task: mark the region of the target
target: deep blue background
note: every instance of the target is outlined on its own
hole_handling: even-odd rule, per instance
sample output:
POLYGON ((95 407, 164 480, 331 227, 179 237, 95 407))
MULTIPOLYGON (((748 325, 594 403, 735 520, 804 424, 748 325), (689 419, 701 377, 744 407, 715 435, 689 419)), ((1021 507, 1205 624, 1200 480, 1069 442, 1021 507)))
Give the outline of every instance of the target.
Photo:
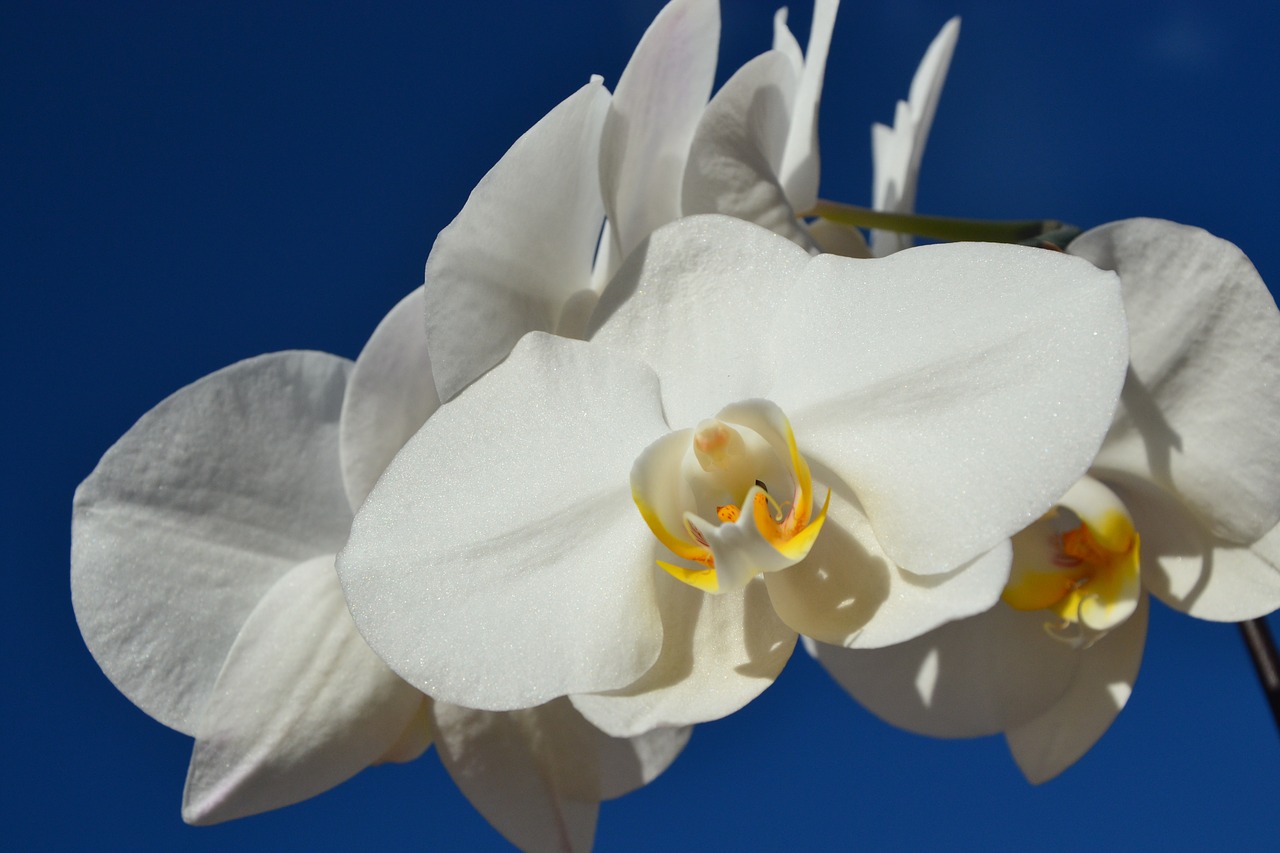
MULTIPOLYGON (((505 845, 457 793, 432 752, 411 766, 378 768, 302 806, 212 829, 184 827, 178 809, 190 742, 141 714, 101 676, 76 632, 67 584, 71 492, 120 433, 166 394, 230 362, 266 351, 309 347, 354 357, 381 315, 417 283, 432 240, 512 140, 596 71, 612 86, 660 1, 544 0, 538 3, 411 4, 391 9, 332 3, 4 3, 0 8, 0 175, 4 359, 9 366, 3 425, 4 657, 4 847, 96 849, 268 849, 388 844, 436 849, 503 849, 505 845)), ((1241 245, 1270 282, 1280 281, 1276 228, 1280 4, 1213 2, 846 2, 835 33, 822 112, 823 195, 864 204, 869 196, 869 122, 889 119, 925 46, 950 14, 964 14, 963 32, 921 176, 922 211, 988 217, 1054 216, 1086 226, 1142 213, 1201 225, 1241 245)), ((896 732, 862 713, 802 654, 760 700, 728 720, 699 727, 683 758, 653 786, 602 808, 598 849, 899 849, 933 847, 1269 848, 1275 841, 1280 745, 1233 626, 1200 623, 1156 607, 1137 693, 1108 735, 1076 768, 1038 790, 1023 783, 1000 739, 940 743, 896 732)), ((772 3, 727 0, 720 77, 770 43, 772 3)), ((803 42, 810 11, 802 1, 792 17, 803 42)))

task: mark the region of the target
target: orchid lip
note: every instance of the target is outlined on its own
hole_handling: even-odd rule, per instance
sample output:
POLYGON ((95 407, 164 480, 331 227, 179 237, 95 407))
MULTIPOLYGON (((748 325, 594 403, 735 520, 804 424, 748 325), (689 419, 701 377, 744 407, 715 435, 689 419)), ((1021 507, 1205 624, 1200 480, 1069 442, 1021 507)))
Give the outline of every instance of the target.
POLYGON ((807 555, 826 518, 827 503, 814 515, 813 486, 807 463, 800 454, 788 419, 771 401, 755 399, 734 404, 693 428, 669 433, 651 444, 636 460, 631 475, 633 499, 650 529, 671 558, 657 560, 658 565, 676 578, 706 592, 721 593, 741 589, 757 575, 793 566, 807 555))

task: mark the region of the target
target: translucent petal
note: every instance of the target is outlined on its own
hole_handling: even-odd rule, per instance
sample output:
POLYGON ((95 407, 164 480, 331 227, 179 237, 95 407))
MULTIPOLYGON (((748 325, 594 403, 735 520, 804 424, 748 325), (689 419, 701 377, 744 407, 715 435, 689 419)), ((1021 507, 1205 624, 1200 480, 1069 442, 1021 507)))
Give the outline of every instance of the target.
POLYGON ((340 444, 344 484, 353 511, 358 508, 391 459, 439 405, 426 344, 423 289, 419 288, 400 301, 380 323, 356 360, 343 405, 340 427, 340 444))
POLYGON ((1021 770, 1030 782, 1038 784, 1053 778, 1082 757, 1103 734, 1126 703, 1136 679, 1144 647, 1148 617, 1148 596, 1142 596, 1134 615, 1090 647, 1076 652, 1080 657, 1079 665, 1066 693, 1044 714, 1006 731, 1006 740, 1021 770))
POLYGON ((473 190, 461 213, 438 235, 426 265, 425 314, 431 365, 441 400, 447 400, 503 358, 526 331, 555 331, 564 308, 577 293, 591 293, 591 270, 603 217, 596 157, 610 96, 596 77, 527 131, 473 190))
POLYGON ((824 644, 810 644, 811 651, 838 683, 863 706, 891 724, 921 734, 937 737, 972 737, 999 733, 1039 716, 1065 693, 1080 659, 1076 650, 1045 632, 1045 623, 1053 614, 1017 612, 1001 602, 985 613, 950 623, 908 642, 872 650, 846 649, 824 644))
POLYGON ((297 565, 270 588, 250 615, 236 639, 196 728, 196 740, 184 794, 183 817, 189 823, 210 824, 267 811, 307 799, 339 784, 386 755, 416 718, 425 698, 391 672, 363 641, 349 616, 330 554, 297 565))
POLYGON ((1131 331, 1131 369, 1122 398, 1122 407, 1095 466, 1104 478, 1113 471, 1147 478, 1176 493, 1213 536, 1237 545, 1249 545, 1280 522, 1280 393, 1280 311, 1252 264, 1237 247, 1202 230, 1159 220, 1140 219, 1111 223, 1086 233, 1071 244, 1071 252, 1119 273, 1131 331))
POLYGON ((757 580, 738 592, 712 596, 659 572, 656 579, 664 631, 662 652, 653 667, 633 685, 609 693, 571 696, 574 706, 600 728, 619 737, 667 726, 678 726, 720 718, 743 707, 771 684, 791 655, 797 635, 776 616, 763 584, 757 580))
POLYGON ((500 713, 472 710, 436 702, 432 720, 438 733, 437 749, 452 778, 471 802, 509 841, 526 851, 590 850, 600 800, 619 796, 653 780, 673 761, 688 740, 689 729, 663 729, 632 739, 610 738, 586 722, 564 698, 527 710, 500 713))
POLYGON ((779 173, 786 197, 795 211, 809 211, 817 201, 819 181, 818 114, 829 47, 839 4, 838 0, 815 0, 810 34, 802 71, 799 77, 794 106, 790 118, 785 152, 779 173))
POLYGON ((179 390, 142 417, 106 454, 75 494, 72 525, 71 584, 76 617, 87 645, 112 682, 137 705, 165 724, 190 734, 242 625, 267 590, 296 563, 341 548, 351 517, 339 465, 338 422, 351 362, 315 351, 269 354, 234 364, 179 390))
POLYGON ((641 364, 583 343, 535 333, 523 339, 505 364, 438 411, 396 457, 356 517, 339 569, 354 617, 371 646, 402 676, 438 700, 489 710, 533 707, 563 694, 623 688, 644 673, 658 656, 663 634, 653 587, 656 542, 632 502, 628 479, 631 462, 652 439, 665 432, 655 375, 641 364))

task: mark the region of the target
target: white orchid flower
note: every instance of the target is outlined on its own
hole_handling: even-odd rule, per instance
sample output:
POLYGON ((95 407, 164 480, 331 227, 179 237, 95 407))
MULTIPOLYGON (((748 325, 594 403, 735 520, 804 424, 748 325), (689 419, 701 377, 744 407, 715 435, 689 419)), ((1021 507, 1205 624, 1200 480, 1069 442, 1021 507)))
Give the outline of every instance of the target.
POLYGON ((353 513, 393 455, 438 406, 421 328, 422 290, 404 300, 384 319, 355 363, 316 351, 269 354, 235 364, 182 389, 147 414, 112 447, 75 495, 71 593, 85 641, 111 681, 146 713, 196 739, 184 796, 183 819, 195 824, 215 823, 284 806, 321 793, 374 763, 416 759, 434 738, 448 770, 468 798, 510 840, 526 849, 585 849, 590 846, 599 802, 644 784, 665 769, 686 742, 688 731, 661 731, 633 740, 611 739, 588 724, 565 700, 514 714, 476 712, 432 702, 389 670, 359 637, 334 570, 334 555, 346 539, 353 513))
POLYGON ((1130 328, 1131 365, 1114 423, 1088 475, 1064 495, 1053 512, 1014 538, 1014 571, 1003 602, 985 614, 948 625, 900 647, 857 653, 816 643, 812 649, 836 679, 859 701, 892 724, 935 737, 966 737, 1003 732, 1019 766, 1032 783, 1053 778, 1076 761, 1101 737, 1128 699, 1138 673, 1146 632, 1148 593, 1195 617, 1226 622, 1256 618, 1280 609, 1280 313, 1256 270, 1237 247, 1199 229, 1148 218, 1106 224, 1074 240, 1068 251, 1119 274, 1130 328))
POLYGON ((816 256, 750 223, 713 216, 688 218, 660 229, 625 262, 593 320, 589 344, 538 334, 525 337, 505 362, 439 411, 396 457, 360 511, 337 565, 359 629, 380 656, 410 683, 443 701, 492 710, 529 707, 567 695, 589 720, 615 736, 718 718, 742 706, 770 683, 789 656, 798 632, 864 648, 901 642, 948 621, 990 609, 1008 578, 1008 537, 1045 511, 1085 470, 1107 428, 1127 363, 1126 334, 1115 279, 1082 261, 1042 250, 986 244, 928 246, 876 261, 816 256))

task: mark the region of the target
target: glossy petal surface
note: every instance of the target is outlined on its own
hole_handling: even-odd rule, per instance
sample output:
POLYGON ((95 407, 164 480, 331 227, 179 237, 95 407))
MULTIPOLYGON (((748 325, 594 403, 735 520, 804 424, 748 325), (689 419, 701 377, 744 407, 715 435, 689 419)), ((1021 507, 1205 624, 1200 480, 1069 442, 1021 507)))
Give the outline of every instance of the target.
POLYGON ((270 588, 246 621, 228 655, 196 730, 196 742, 184 795, 183 816, 189 823, 215 823, 278 808, 312 797, 350 778, 391 750, 420 713, 425 697, 396 676, 367 646, 351 621, 330 554, 299 564, 270 588))
POLYGON ((167 725, 191 734, 240 629, 266 591, 297 563, 340 548, 351 517, 339 471, 338 422, 351 362, 313 351, 263 355, 232 365, 179 390, 142 417, 108 452, 76 492, 72 530, 72 595, 80 630, 103 671, 131 701, 167 725))
POLYGON ((436 413, 391 464, 358 515, 338 565, 354 617, 371 646, 405 678, 439 700, 492 710, 529 707, 569 693, 624 688, 647 670, 660 653, 662 630, 653 588, 654 539, 632 503, 627 474, 635 457, 655 436, 665 431, 655 376, 647 368, 584 343, 533 334, 522 341, 505 365, 436 413))

